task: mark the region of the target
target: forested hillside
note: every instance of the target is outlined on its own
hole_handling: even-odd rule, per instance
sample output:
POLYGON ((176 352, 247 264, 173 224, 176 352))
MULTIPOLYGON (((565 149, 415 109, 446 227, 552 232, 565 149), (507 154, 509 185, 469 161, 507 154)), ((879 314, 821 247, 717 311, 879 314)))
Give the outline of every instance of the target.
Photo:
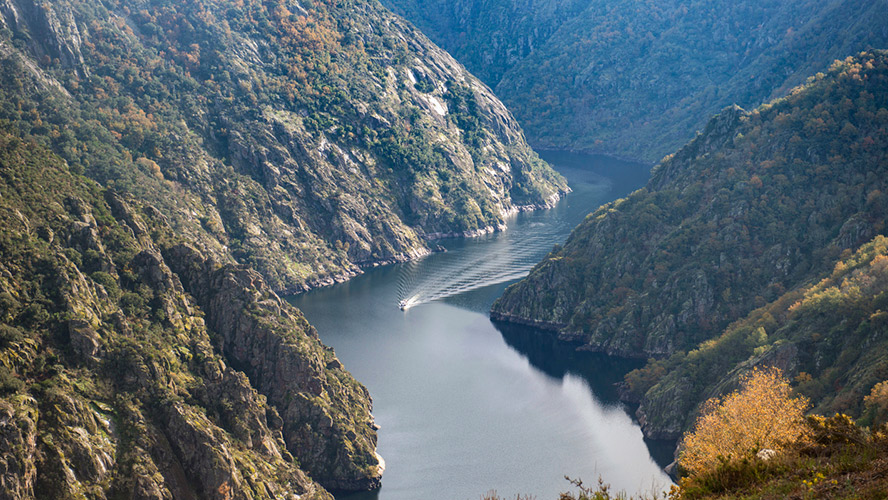
POLYGON ((813 412, 824 415, 844 413, 859 419, 865 425, 885 423, 888 418, 888 400, 876 391, 876 397, 868 405, 865 399, 877 384, 888 379, 888 338, 885 334, 888 317, 888 239, 880 235, 853 254, 845 256, 817 282, 790 291, 731 325, 719 336, 686 353, 682 352, 663 360, 654 361, 627 376, 627 386, 641 402, 638 413, 646 435, 674 439, 693 424, 700 403, 711 397, 733 391, 740 376, 758 366, 777 366, 792 379, 796 392, 810 400, 813 412))
POLYGON ((421 35, 373 2, 150 1, 0 0, 0 498, 118 498, 165 499, 332 498, 328 491, 377 489, 385 464, 378 455, 370 396, 320 340, 302 314, 276 295, 348 278, 365 267, 427 254, 426 237, 483 233, 501 227, 507 213, 551 204, 567 190, 565 182, 530 150, 513 118, 482 84, 421 35))
POLYGON ((473 0, 446 1, 442 0, 383 0, 382 3, 403 17, 411 21, 436 43, 444 48, 469 69, 475 75, 492 87, 496 86, 508 71, 530 55, 533 51, 544 47, 548 41, 566 21, 581 14, 590 5, 590 0, 496 0, 481 2, 473 0))
POLYGON ((593 213, 524 280, 508 288, 492 309, 494 318, 534 324, 557 330, 562 339, 579 342, 584 348, 628 356, 666 356, 691 349, 716 336, 732 322, 829 272, 845 251, 853 251, 885 231, 888 154, 888 53, 871 52, 841 61, 789 95, 749 112, 729 107, 713 119, 696 139, 654 168, 649 185, 628 197, 604 206, 593 213))
POLYGON ((729 104, 752 107, 782 95, 834 60, 862 50, 888 47, 888 3, 884 0, 842 0, 834 2, 803 0, 700 1, 696 0, 589 0, 569 2, 502 0, 496 2, 385 0, 386 4, 418 25, 473 72, 482 75, 520 121, 534 147, 589 150, 655 162, 685 143, 704 127, 709 116, 729 104))
POLYGON ((424 239, 431 236, 473 234, 501 227, 505 215, 517 209, 550 205, 566 188, 566 183, 528 148, 512 116, 484 86, 426 38, 373 2, 313 3, 242 1, 58 1, 9 0, 0 11, 0 118, 24 138, 43 144, 68 162, 74 170, 122 191, 131 191, 163 208, 176 229, 198 240, 220 259, 232 258, 257 268, 277 291, 294 291, 360 273, 360 267, 411 258, 429 252, 424 239))
POLYGON ((40 145, 0 129, 0 397, 0 495, 4 498, 287 498, 331 498, 324 488, 364 489, 377 486, 382 471, 375 453, 376 438, 368 392, 350 376, 300 313, 276 296, 255 271, 214 261, 193 248, 157 208, 77 175, 63 160, 40 145))

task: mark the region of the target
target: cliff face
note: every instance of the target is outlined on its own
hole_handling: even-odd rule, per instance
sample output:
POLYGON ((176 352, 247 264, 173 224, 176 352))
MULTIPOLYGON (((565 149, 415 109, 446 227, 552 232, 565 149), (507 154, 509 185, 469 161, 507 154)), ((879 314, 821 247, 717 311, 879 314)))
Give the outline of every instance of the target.
POLYGON ((437 44, 444 48, 488 85, 494 89, 508 71, 536 51, 541 49, 565 22, 583 13, 589 6, 590 0, 498 0, 481 2, 473 0, 457 0, 453 1, 437 0, 426 1, 408 0, 383 0, 383 4, 398 14, 411 21, 437 44))
POLYGON ((661 357, 689 349, 723 331, 729 323, 831 268, 843 250, 853 250, 885 229, 885 216, 880 203, 885 184, 888 106, 885 53, 879 52, 835 64, 828 75, 821 75, 791 95, 748 113, 734 107, 722 111, 695 140, 655 168, 648 186, 589 215, 564 244, 533 269, 527 279, 510 287, 493 307, 493 318, 536 324, 559 331, 562 338, 579 342, 584 348, 627 356, 661 357))
POLYGON ((323 346, 300 313, 275 295, 256 272, 233 264, 221 265, 185 243, 158 209, 71 174, 63 161, 46 149, 3 132, 0 136, 0 365, 0 447, 3 451, 0 497, 5 498, 275 498, 331 498, 324 488, 365 489, 378 486, 383 467, 375 451, 376 437, 368 392, 344 370, 331 350, 323 346))
POLYGON ((353 276, 363 267, 412 258, 429 252, 425 240, 432 236, 474 234, 501 228, 506 214, 519 209, 547 206, 567 190, 565 182, 529 149, 515 120, 488 89, 451 58, 408 25, 372 2, 299 3, 126 1, 109 4, 71 0, 43 3, 26 0, 4 0, 0 13, 0 55, 3 59, 2 116, 24 135, 51 148, 78 171, 120 191, 132 192, 164 210, 174 228, 196 240, 219 261, 230 259, 257 269, 274 290, 291 292, 353 276))
POLYGON ((781 95, 836 59, 863 50, 888 46, 888 4, 885 0, 822 2, 806 0, 746 0, 742 1, 656 0, 577 1, 557 2, 545 0, 448 1, 386 0, 386 4, 412 21, 492 87, 515 114, 535 146, 556 149, 583 149, 655 162, 682 146, 704 127, 709 116, 734 103, 750 108, 781 95))

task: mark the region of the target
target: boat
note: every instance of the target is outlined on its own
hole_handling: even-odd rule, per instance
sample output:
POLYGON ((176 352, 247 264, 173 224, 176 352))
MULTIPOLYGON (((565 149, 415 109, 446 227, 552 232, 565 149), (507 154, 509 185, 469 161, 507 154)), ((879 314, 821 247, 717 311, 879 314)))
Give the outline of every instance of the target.
POLYGON ((403 311, 407 309, 408 305, 408 301, 406 299, 404 300, 399 301, 399 309, 403 311))

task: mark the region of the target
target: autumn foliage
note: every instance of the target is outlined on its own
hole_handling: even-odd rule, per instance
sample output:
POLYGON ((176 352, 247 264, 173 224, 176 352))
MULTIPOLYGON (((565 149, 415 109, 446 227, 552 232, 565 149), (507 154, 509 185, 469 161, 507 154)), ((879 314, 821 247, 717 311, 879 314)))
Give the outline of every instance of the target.
POLYGON ((704 403, 703 411, 696 423, 694 431, 686 435, 679 461, 681 467, 692 474, 712 471, 721 463, 752 456, 762 449, 780 450, 788 444, 797 441, 805 431, 804 414, 809 402, 804 398, 792 397, 790 385, 778 368, 755 369, 741 379, 741 389, 721 398, 713 398, 704 403))

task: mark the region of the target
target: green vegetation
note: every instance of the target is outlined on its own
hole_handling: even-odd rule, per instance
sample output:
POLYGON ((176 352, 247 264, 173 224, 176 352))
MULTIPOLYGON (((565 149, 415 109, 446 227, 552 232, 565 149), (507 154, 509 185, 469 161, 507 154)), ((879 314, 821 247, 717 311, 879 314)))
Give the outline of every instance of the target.
MULTIPOLYGON (((788 96, 748 113, 730 107, 714 118, 700 136, 655 168, 648 186, 589 215, 560 248, 535 267, 525 280, 507 289, 493 308, 494 318, 543 324, 594 349, 622 355, 663 357, 695 349, 700 343, 719 335, 730 323, 832 269, 844 250, 852 251, 886 229, 882 193, 887 189, 885 153, 888 148, 888 55, 876 51, 835 63, 827 74, 820 74, 788 96)), ((740 339, 754 349, 759 341, 758 334, 740 339)))
MULTIPOLYGON (((129 497, 150 492, 176 498, 230 490, 256 498, 279 498, 296 494, 309 498, 330 498, 326 491, 307 477, 304 469, 339 487, 364 476, 378 480, 368 394, 340 365, 300 314, 275 296, 254 272, 249 283, 238 284, 241 304, 272 308, 278 314, 263 325, 251 325, 250 334, 290 346, 267 352, 266 363, 304 364, 299 374, 283 373, 274 378, 280 386, 256 388, 247 376, 227 366, 237 362, 221 349, 226 331, 206 323, 216 321, 219 311, 202 308, 195 300, 202 288, 192 284, 187 294, 162 257, 183 241, 156 208, 107 189, 74 172, 62 159, 40 145, 0 129, 0 389, 1 430, 4 493, 16 498, 86 498, 129 497), (293 426, 318 430, 291 434, 293 426), (285 424, 276 410, 289 413, 285 424), (346 456, 345 464, 328 455, 346 456), (339 472, 324 476, 333 467, 339 472)), ((226 315, 243 316, 235 301, 226 300, 226 315)))
POLYGON ((410 259, 429 251, 424 239, 431 233, 458 234, 498 226, 515 206, 544 206, 566 191, 566 182, 531 151, 511 115, 482 84, 406 24, 372 2, 152 1, 16 0, 0 9, 0 449, 0 496, 26 498, 331 498, 327 490, 362 490, 378 488, 381 474, 369 394, 342 366, 302 315, 273 292, 303 290, 359 273, 361 266, 410 259))
POLYGON ((729 104, 753 107, 781 95, 836 59, 863 50, 888 47, 888 34, 882 28, 888 21, 888 12, 878 2, 793 0, 778 2, 759 0, 741 2, 688 0, 540 1, 531 3, 508 0, 483 1, 471 0, 444 1, 388 0, 383 2, 413 22, 490 85, 516 115, 533 145, 550 149, 579 149, 631 157, 653 162, 683 145, 705 126, 708 117, 729 104))
POLYGON ((436 43, 446 50, 492 88, 496 87, 506 73, 535 51, 545 46, 550 39, 557 36, 557 30, 567 21, 582 14, 590 2, 586 0, 568 0, 536 2, 532 5, 511 0, 490 0, 483 2, 472 0, 425 0, 382 0, 384 5, 412 22, 436 43))
POLYGON ((0 32, 0 121, 21 138, 44 145, 66 160, 70 167, 108 187, 148 200, 167 215, 178 231, 203 244, 221 260, 233 259, 258 269, 276 290, 295 291, 358 272, 362 265, 406 259, 428 251, 423 235, 435 233, 459 233, 501 225, 503 214, 515 205, 543 205, 567 187, 525 144, 520 130, 502 105, 471 75, 384 9, 367 2, 310 2, 305 7, 257 0, 210 2, 132 1, 35 3, 24 1, 36 14, 19 21, 9 12, 0 21, 7 28, 0 32), (447 100, 456 94, 468 105, 448 113, 447 100), (465 216, 467 204, 478 212, 465 216))

